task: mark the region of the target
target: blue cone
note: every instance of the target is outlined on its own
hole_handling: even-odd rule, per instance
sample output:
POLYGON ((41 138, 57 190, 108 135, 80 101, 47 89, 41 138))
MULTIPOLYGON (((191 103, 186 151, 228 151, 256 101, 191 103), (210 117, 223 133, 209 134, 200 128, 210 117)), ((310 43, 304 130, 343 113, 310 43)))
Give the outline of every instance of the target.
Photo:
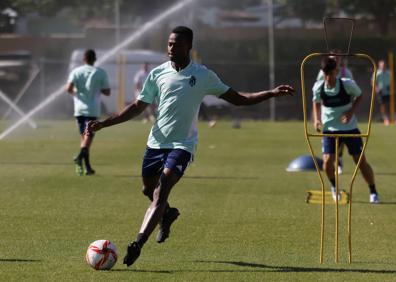
MULTIPOLYGON (((290 172, 309 171, 316 171, 315 165, 313 159, 311 155, 304 155, 298 157, 291 162, 290 163, 286 170, 286 171, 290 172)), ((323 160, 317 157, 316 156, 316 160, 320 169, 322 170, 323 160)))

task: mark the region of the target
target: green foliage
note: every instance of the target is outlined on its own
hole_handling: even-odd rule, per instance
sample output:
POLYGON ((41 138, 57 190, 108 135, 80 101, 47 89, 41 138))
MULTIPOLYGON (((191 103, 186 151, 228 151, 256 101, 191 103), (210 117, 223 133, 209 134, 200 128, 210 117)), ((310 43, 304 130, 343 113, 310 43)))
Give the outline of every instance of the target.
POLYGON ((389 25, 392 19, 396 14, 396 0, 384 0, 376 1, 354 0, 340 0, 340 4, 345 10, 351 14, 362 14, 366 16, 374 18, 382 34, 385 35, 387 34, 389 29, 389 25))
POLYGON ((299 0, 287 0, 286 7, 289 14, 297 17, 301 19, 304 23, 308 21, 321 21, 326 13, 326 9, 327 5, 326 1, 299 0))

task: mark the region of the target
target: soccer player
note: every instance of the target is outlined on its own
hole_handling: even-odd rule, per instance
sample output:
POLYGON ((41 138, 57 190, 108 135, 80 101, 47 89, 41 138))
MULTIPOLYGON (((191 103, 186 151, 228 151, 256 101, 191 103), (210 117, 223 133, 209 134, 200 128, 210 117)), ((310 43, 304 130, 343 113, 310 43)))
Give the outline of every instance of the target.
POLYGON ((378 66, 376 74, 376 82, 375 89, 380 106, 380 111, 381 115, 384 125, 389 125, 389 112, 390 90, 390 73, 388 69, 386 68, 386 64, 384 60, 379 60, 378 62, 378 66))
MULTIPOLYGON (((346 58, 337 56, 333 56, 333 57, 337 62, 339 67, 338 68, 338 72, 337 77, 338 79, 343 78, 347 78, 353 80, 353 75, 351 71, 347 66, 347 62, 346 58)), ((342 175, 343 167, 343 153, 344 145, 342 144, 339 149, 339 154, 338 173, 342 175)), ((324 73, 322 69, 320 69, 317 76, 316 81, 324 81, 325 77, 324 73)), ((330 53, 339 53, 339 51, 338 50, 334 50, 330 53)))
POLYGON ((101 113, 100 102, 100 97, 101 93, 104 95, 109 96, 111 92, 106 72, 102 69, 94 66, 96 59, 96 54, 94 50, 90 49, 85 51, 83 59, 84 65, 76 68, 69 75, 67 86, 67 92, 73 96, 74 104, 74 115, 76 119, 80 134, 80 152, 74 159, 76 172, 79 176, 83 175, 83 160, 85 164, 85 175, 91 175, 95 174, 95 170, 93 170, 90 163, 89 154, 90 147, 92 143, 94 135, 93 133, 84 134, 88 122, 99 118, 101 113))
MULTIPOLYGON (((314 123, 315 129, 318 131, 322 130, 326 134, 360 134, 357 124, 357 120, 354 114, 362 98, 360 89, 353 79, 341 78, 337 78, 338 71, 338 63, 334 57, 324 57, 321 63, 324 74, 324 81, 317 81, 313 88, 313 101, 314 123)), ((336 199, 335 174, 335 138, 324 136, 322 141, 323 163, 323 168, 331 184, 332 199, 336 199)), ((368 185, 370 192, 370 203, 379 203, 379 198, 376 190, 373 171, 363 154, 359 169, 368 185)), ((362 150, 363 143, 361 137, 347 138, 340 137, 340 142, 345 144, 355 163, 357 163, 362 150)))
POLYGON ((235 105, 253 105, 273 97, 278 97, 293 94, 294 90, 290 85, 281 85, 271 90, 252 93, 242 93, 234 90, 223 83, 214 72, 199 64, 192 61, 190 57, 193 41, 193 32, 189 27, 180 26, 173 29, 168 38, 168 51, 169 61, 155 68, 151 71, 137 100, 119 113, 101 121, 93 121, 88 124, 88 131, 97 131, 103 128, 124 122, 142 113, 147 106, 157 99, 158 103, 158 115, 149 136, 142 166, 143 193, 151 200, 136 240, 128 245, 124 263, 128 266, 132 265, 139 256, 142 248, 155 228, 159 224, 159 231, 156 239, 159 243, 164 242, 169 235, 171 225, 179 215, 178 209, 169 206, 168 201, 169 194, 174 185, 180 180, 191 160, 197 146, 197 129, 196 124, 200 105, 205 95, 214 95, 235 105))

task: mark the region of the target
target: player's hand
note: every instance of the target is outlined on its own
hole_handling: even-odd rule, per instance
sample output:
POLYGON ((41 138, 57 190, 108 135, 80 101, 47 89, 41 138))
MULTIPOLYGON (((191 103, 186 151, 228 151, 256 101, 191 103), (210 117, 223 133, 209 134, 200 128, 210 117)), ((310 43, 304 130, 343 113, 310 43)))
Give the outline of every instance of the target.
POLYGON ((280 96, 284 96, 288 95, 293 96, 293 95, 295 92, 294 88, 292 86, 288 85, 280 85, 278 86, 272 90, 274 97, 280 96))
POLYGON ((86 134, 90 134, 90 133, 98 131, 103 128, 103 124, 99 121, 89 121, 86 128, 85 133, 86 134))
POLYGON ((352 118, 353 114, 354 113, 347 111, 349 112, 344 113, 341 117, 340 119, 343 124, 345 124, 349 123, 352 118))
POLYGON ((316 120, 314 123, 315 130, 318 132, 321 132, 322 128, 322 122, 320 120, 316 120))

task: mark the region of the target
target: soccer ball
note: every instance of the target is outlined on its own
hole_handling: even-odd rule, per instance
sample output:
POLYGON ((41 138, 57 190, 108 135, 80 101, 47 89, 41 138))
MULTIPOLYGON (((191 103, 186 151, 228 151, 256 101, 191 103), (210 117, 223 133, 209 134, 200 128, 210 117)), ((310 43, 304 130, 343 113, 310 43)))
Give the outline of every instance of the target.
POLYGON ((112 268, 115 264, 117 260, 118 255, 117 250, 115 245, 108 240, 97 240, 90 244, 87 250, 86 255, 86 262, 93 268, 97 270, 108 270, 112 268))

